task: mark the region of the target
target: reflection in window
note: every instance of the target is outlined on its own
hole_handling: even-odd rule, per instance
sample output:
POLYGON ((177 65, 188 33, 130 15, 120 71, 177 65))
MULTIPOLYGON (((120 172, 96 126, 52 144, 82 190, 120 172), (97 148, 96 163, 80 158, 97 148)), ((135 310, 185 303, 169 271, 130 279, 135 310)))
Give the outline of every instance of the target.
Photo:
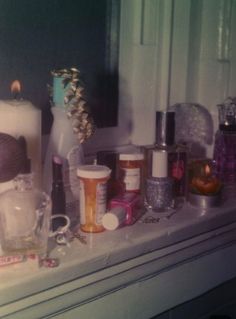
POLYGON ((119 0, 101 0, 97 1, 91 0, 39 0, 11 0, 0 0, 0 40, 1 44, 0 55, 0 99, 11 98, 10 85, 13 80, 18 79, 22 84, 22 93, 23 97, 42 109, 43 115, 43 133, 49 133, 51 121, 50 105, 47 84, 51 83, 51 70, 72 67, 77 67, 81 72, 87 91, 87 98, 91 106, 97 127, 112 126, 117 125, 118 97, 118 78, 117 69, 118 65, 119 11, 119 0))

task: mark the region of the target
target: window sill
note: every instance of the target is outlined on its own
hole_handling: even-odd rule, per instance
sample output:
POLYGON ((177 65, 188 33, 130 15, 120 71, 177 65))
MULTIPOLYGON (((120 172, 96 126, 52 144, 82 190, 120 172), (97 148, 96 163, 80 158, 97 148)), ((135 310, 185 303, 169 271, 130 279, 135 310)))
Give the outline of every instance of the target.
POLYGON ((68 247, 61 246, 54 249, 51 256, 60 258, 61 262, 59 267, 50 269, 38 268, 35 263, 31 261, 6 267, 1 269, 0 306, 0 317, 9 315, 9 318, 36 318, 34 314, 39 314, 42 318, 56 313, 60 319, 60 312, 71 314, 72 319, 76 308, 76 315, 86 313, 87 317, 91 317, 95 307, 100 301, 104 309, 96 314, 96 318, 106 318, 103 311, 112 311, 113 318, 124 318, 128 310, 131 318, 149 318, 155 314, 160 313, 197 296, 236 276, 236 261, 231 256, 236 253, 236 214, 236 202, 226 204, 223 208, 213 209, 204 214, 188 205, 170 218, 153 224, 138 222, 134 225, 115 231, 86 236, 87 244, 83 245, 75 239, 68 247), (135 316, 136 309, 143 309, 139 317, 135 316), (160 300, 154 298, 155 294, 160 296, 160 300), (117 310, 117 315, 113 314, 113 308, 117 310), (133 298, 126 300, 127 294, 133 298), (132 305, 139 300, 140 305, 132 305), (142 301, 139 293, 144 294, 142 301))

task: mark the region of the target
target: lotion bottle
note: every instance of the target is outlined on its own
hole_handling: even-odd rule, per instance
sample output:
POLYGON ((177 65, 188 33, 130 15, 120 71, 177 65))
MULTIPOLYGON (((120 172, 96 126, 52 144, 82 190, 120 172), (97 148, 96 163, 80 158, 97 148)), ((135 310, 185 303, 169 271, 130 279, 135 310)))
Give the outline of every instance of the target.
POLYGON ((66 96, 66 92, 70 89, 70 81, 66 86, 64 83, 65 76, 54 76, 53 81, 53 96, 52 94, 53 105, 51 109, 53 116, 53 124, 51 129, 49 141, 44 164, 44 176, 43 181, 45 190, 49 195, 52 190, 52 165, 51 165, 53 156, 59 156, 62 162, 64 187, 66 202, 66 213, 71 220, 72 224, 78 222, 79 214, 79 183, 76 172, 78 165, 84 164, 84 157, 83 148, 76 135, 73 131, 72 119, 68 118, 64 100, 66 96))

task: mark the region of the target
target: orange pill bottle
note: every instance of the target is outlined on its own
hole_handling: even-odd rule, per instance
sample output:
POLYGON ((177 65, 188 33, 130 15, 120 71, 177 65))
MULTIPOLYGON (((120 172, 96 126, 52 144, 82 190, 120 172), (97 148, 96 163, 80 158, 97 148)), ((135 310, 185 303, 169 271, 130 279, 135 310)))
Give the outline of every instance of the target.
POLYGON ((143 182, 142 179, 144 164, 144 154, 142 153, 120 153, 119 156, 119 163, 118 161, 119 169, 119 174, 120 180, 124 183, 126 192, 130 192, 141 193, 142 186, 143 182))
POLYGON ((79 177, 80 197, 80 229, 85 232, 96 233, 104 231, 104 227, 102 225, 102 220, 103 216, 106 212, 107 206, 107 182, 110 176, 111 170, 107 166, 99 165, 83 165, 78 167, 77 172, 77 176, 79 177))

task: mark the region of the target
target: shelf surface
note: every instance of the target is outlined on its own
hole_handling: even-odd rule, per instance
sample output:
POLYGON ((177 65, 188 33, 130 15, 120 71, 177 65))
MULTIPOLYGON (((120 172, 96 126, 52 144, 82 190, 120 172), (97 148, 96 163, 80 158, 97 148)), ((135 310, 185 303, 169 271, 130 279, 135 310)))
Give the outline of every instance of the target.
MULTIPOLYGON (((113 231, 108 231, 97 234, 82 234, 86 236, 86 244, 82 244, 79 240, 75 239, 67 246, 54 246, 51 242, 49 246, 53 249, 49 252, 51 257, 59 257, 60 265, 55 268, 39 268, 36 261, 32 260, 0 268, 0 315, 26 308, 53 298, 58 298, 63 295, 75 291, 80 291, 75 303, 83 303, 87 300, 93 299, 131 284, 158 274, 185 262, 191 261, 201 256, 235 244, 236 240, 236 201, 226 202, 223 207, 206 211, 195 208, 187 204, 169 218, 162 218, 158 222, 150 223, 152 217, 156 220, 157 214, 151 213, 145 214, 136 224, 113 231)), ((70 304, 73 305, 73 297, 70 304)))

